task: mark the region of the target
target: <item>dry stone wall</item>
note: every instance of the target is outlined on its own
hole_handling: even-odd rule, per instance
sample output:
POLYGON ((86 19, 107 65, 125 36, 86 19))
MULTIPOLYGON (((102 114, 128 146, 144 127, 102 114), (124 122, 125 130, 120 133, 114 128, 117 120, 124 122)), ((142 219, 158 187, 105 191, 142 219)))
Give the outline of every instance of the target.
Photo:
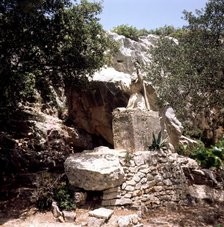
POLYGON ((121 185, 104 191, 102 205, 105 206, 120 206, 127 205, 134 208, 138 208, 142 207, 153 208, 164 206, 177 205, 185 204, 186 200, 187 188, 186 179, 180 165, 177 161, 175 156, 171 153, 163 151, 144 151, 142 152, 136 152, 132 154, 127 153, 119 157, 120 161, 125 173, 125 182, 121 185))
POLYGON ((101 192, 103 195, 101 205, 106 207, 109 206, 129 206, 133 208, 141 208, 139 207, 153 208, 174 205, 181 205, 186 202, 187 190, 187 182, 177 154, 165 150, 153 151, 137 151, 133 153, 122 150, 116 150, 101 146, 93 150, 85 151, 81 153, 75 153, 65 160, 65 172, 69 180, 70 184, 77 188, 82 189, 88 193, 101 192))

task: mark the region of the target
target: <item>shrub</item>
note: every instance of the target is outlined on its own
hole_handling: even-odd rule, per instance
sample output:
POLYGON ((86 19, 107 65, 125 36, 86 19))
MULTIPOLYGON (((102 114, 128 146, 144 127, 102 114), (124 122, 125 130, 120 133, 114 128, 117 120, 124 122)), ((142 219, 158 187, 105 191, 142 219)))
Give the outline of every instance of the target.
POLYGON ((36 186, 37 186, 36 190, 33 192, 32 197, 32 202, 34 202, 37 208, 41 211, 49 210, 51 207, 53 201, 56 201, 60 209, 65 210, 70 210, 75 209, 75 202, 73 198, 73 193, 70 189, 69 184, 64 174, 59 176, 60 177, 56 177, 49 173, 44 172, 40 174, 37 178, 36 186))
POLYGON ((220 140, 215 146, 211 146, 210 148, 206 148, 205 146, 201 144, 195 147, 190 155, 190 157, 198 161, 201 166, 201 167, 206 168, 216 167, 217 168, 223 168, 224 164, 224 139, 220 140))
POLYGON ((76 206, 73 197, 73 193, 69 186, 67 182, 62 182, 58 185, 60 186, 54 190, 54 198, 57 202, 58 205, 61 210, 71 210, 75 209, 76 206))
POLYGON ((145 29, 137 29, 136 27, 127 25, 121 25, 119 26, 118 26, 112 29, 112 31, 120 35, 122 35, 133 40, 138 41, 140 36, 146 35, 150 33, 145 29))

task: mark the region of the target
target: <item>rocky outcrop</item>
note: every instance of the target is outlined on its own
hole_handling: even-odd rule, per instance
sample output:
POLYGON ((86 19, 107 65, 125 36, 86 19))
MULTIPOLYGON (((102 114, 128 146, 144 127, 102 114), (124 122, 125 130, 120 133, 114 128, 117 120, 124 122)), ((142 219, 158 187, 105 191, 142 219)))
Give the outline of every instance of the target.
POLYGON ((180 165, 183 171, 188 183, 187 194, 188 201, 190 205, 198 203, 215 204, 223 204, 224 202, 224 194, 223 187, 224 189, 223 174, 223 170, 220 169, 215 171, 210 169, 201 169, 197 162, 191 158, 180 156, 177 154, 173 154, 176 160, 180 165))
MULTIPOLYGON (((77 127, 81 128, 90 133, 103 137, 109 144, 113 145, 112 118, 112 111, 119 107, 125 107, 128 105, 129 97, 135 93, 132 82, 137 79, 135 63, 137 59, 138 63, 147 64, 150 62, 150 55, 149 53, 150 47, 154 46, 158 37, 152 36, 142 37, 139 42, 134 41, 122 36, 112 33, 110 33, 114 40, 120 41, 120 48, 117 54, 113 56, 112 64, 111 67, 106 67, 95 73, 90 81, 87 81, 84 86, 69 87, 66 92, 68 103, 68 113, 71 118, 77 127)), ((158 98, 155 90, 151 84, 144 82, 146 95, 142 94, 146 100, 147 98, 151 111, 157 111, 161 119, 161 126, 163 130, 167 132, 167 136, 164 132, 163 137, 169 136, 169 141, 175 149, 178 147, 179 141, 181 139, 182 127, 181 123, 175 117, 174 110, 171 114, 170 107, 164 114, 164 110, 160 110, 157 101, 158 98)), ((140 99, 144 98, 139 94, 140 99)))
POLYGON ((157 40, 158 40, 158 36, 149 34, 151 35, 145 36, 140 38, 138 42, 125 37, 126 36, 119 35, 115 33, 109 32, 109 36, 114 40, 118 42, 120 46, 120 50, 114 55, 112 64, 114 69, 120 72, 129 73, 127 74, 132 74, 137 71, 136 70, 134 63, 136 60, 140 63, 145 65, 149 63, 150 62, 149 49, 156 44, 157 40))
POLYGON ((92 136, 85 131, 71 126, 66 125, 64 121, 58 118, 56 114, 49 114, 50 110, 42 112, 40 108, 36 105, 32 106, 23 106, 20 111, 14 113, 8 122, 0 122, 0 127, 2 131, 0 131, 0 184, 4 184, 12 179, 16 183, 18 179, 18 185, 22 184, 26 185, 33 184, 34 178, 30 177, 30 173, 44 170, 55 171, 53 170, 63 171, 65 159, 72 153, 85 149, 92 149, 100 143, 104 143, 98 140, 97 136, 92 136))
POLYGON ((70 117, 78 127, 92 134, 99 135, 111 144, 113 144, 112 125, 112 110, 118 107, 126 106, 129 96, 127 93, 121 91, 116 83, 106 82, 108 83, 95 81, 87 84, 86 87, 80 87, 75 89, 71 88, 67 89, 68 105, 68 112, 70 117))

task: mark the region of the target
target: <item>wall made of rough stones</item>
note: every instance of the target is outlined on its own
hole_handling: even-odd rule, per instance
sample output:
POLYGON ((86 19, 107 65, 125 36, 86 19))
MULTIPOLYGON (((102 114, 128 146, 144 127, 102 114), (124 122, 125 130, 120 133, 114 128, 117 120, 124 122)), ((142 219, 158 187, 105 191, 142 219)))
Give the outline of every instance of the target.
POLYGON ((102 206, 129 206, 138 209, 143 206, 149 208, 153 208, 185 204, 186 200, 186 194, 187 188, 186 179, 180 165, 177 161, 175 155, 167 151, 145 151, 141 152, 136 152, 132 154, 128 153, 120 157, 120 162, 124 170, 126 181, 120 186, 103 191, 103 197, 102 206))

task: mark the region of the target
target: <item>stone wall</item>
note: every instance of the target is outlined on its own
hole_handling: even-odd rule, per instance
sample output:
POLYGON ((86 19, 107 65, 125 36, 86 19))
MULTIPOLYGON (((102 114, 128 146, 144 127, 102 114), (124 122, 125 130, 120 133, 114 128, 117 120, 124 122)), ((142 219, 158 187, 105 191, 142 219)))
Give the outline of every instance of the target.
POLYGON ((154 208, 163 206, 178 205, 183 205, 186 201, 187 188, 186 179, 180 165, 176 160, 176 156, 174 154, 162 151, 145 151, 141 152, 135 152, 134 154, 126 153, 119 157, 120 161, 125 173, 125 182, 120 186, 103 191, 103 197, 102 206, 120 206, 127 205, 134 208, 138 208, 143 206, 149 208, 154 208))
POLYGON ((101 206, 129 206, 134 208, 138 208, 142 205, 149 208, 153 208, 172 205, 181 205, 186 201, 187 189, 186 179, 177 154, 166 151, 137 151, 133 153, 122 150, 108 149, 110 148, 101 146, 92 150, 74 154, 65 160, 65 172, 68 177, 70 184, 75 187, 91 193, 100 192, 103 194, 102 202, 101 206))

